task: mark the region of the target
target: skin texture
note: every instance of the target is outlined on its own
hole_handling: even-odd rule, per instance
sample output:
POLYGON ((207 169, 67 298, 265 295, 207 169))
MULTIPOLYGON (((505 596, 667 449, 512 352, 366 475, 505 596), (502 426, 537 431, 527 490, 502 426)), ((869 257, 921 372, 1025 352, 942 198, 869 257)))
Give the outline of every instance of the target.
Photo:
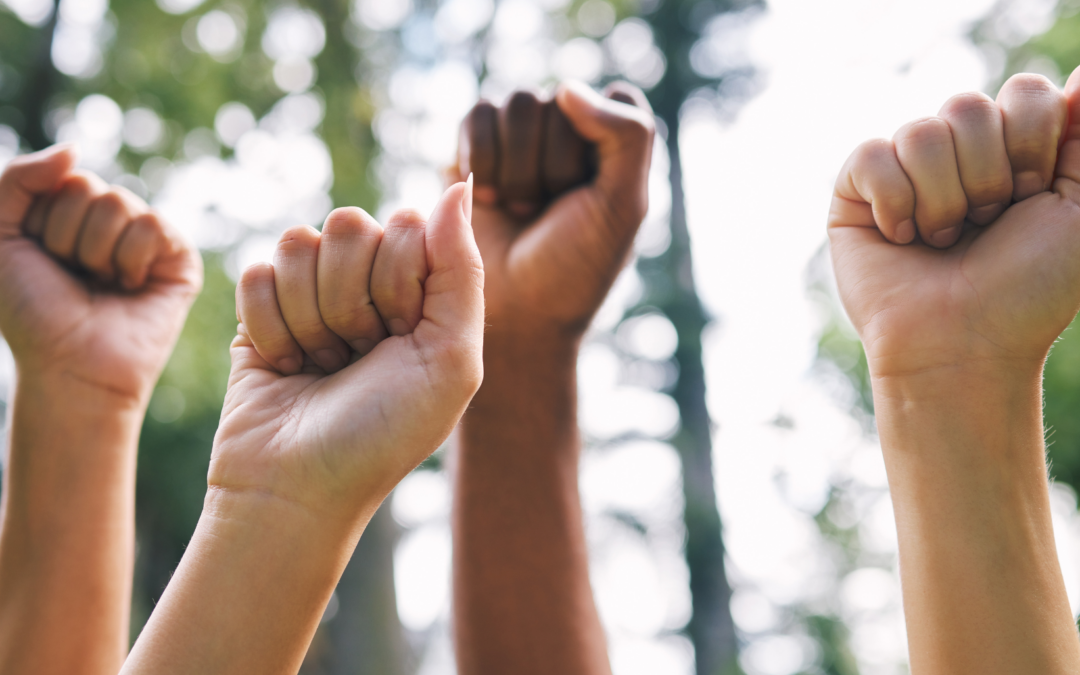
POLYGON ((153 387, 172 350, 190 306, 201 285, 201 261, 196 252, 130 192, 105 185, 97 176, 72 169, 75 157, 70 147, 56 147, 14 160, 0 177, 0 331, 14 354, 16 370, 0 518, 0 672, 9 673, 111 674, 118 671, 126 653, 134 547, 134 497, 135 461, 139 431, 153 387))
POLYGON ((1006 83, 995 101, 980 94, 963 94, 947 101, 939 116, 903 126, 892 141, 868 141, 852 154, 837 183, 829 223, 833 261, 842 300, 864 343, 871 372, 878 423, 896 514, 912 672, 917 675, 955 673, 1074 673, 1080 671, 1080 649, 1056 555, 1049 507, 1041 412, 1041 371, 1049 348, 1080 307, 1080 105, 1080 75, 1073 73, 1064 94, 1039 75, 1016 75, 1006 83))
POLYGON ((321 234, 310 227, 295 227, 282 234, 273 262, 246 269, 237 287, 238 335, 232 345, 232 372, 212 455, 204 513, 179 568, 125 664, 123 673, 296 673, 327 602, 368 520, 394 485, 441 444, 457 422, 482 378, 483 267, 471 230, 471 184, 452 185, 426 222, 413 212, 398 212, 384 230, 360 209, 338 209, 329 216, 321 234))
POLYGON ((501 109, 481 101, 463 123, 457 173, 473 173, 476 183, 474 227, 486 270, 487 323, 484 353, 485 381, 459 427, 454 458, 454 624, 458 670, 464 675, 495 673, 610 673, 605 641, 592 596, 577 480, 580 443, 576 415, 576 363, 580 339, 629 255, 633 239, 647 208, 647 179, 653 141, 653 122, 642 92, 626 85, 614 85, 603 97, 578 82, 560 86, 553 101, 542 102, 528 92, 515 93, 501 109))

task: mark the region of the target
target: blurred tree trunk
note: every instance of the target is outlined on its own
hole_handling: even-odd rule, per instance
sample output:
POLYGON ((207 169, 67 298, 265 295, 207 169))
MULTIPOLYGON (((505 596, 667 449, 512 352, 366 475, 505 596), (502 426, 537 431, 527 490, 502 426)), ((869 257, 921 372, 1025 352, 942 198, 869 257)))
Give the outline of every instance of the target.
POLYGON ((38 40, 30 67, 31 71, 26 74, 24 91, 18 106, 24 116, 23 138, 33 150, 43 149, 52 143, 45 129, 45 119, 49 102, 59 86, 59 74, 54 67, 51 56, 53 39, 58 18, 58 12, 55 7, 48 21, 38 31, 38 40))
POLYGON ((672 322, 679 336, 675 357, 680 373, 671 393, 679 409, 682 425, 672 442, 681 457, 684 495, 685 555, 690 574, 692 616, 685 630, 695 649, 696 675, 725 675, 738 672, 738 640, 730 610, 731 588, 726 575, 722 526, 717 504, 712 458, 712 423, 707 406, 702 344, 702 332, 710 320, 695 289, 690 237, 687 225, 679 139, 681 106, 694 89, 717 83, 699 76, 691 67, 689 55, 703 28, 714 15, 734 9, 730 2, 713 3, 704 14, 700 10, 706 3, 666 0, 647 17, 667 64, 664 76, 648 95, 657 116, 666 126, 666 144, 670 159, 669 175, 672 197, 670 220, 671 242, 667 252, 653 259, 642 259, 638 266, 646 286, 644 303, 660 308, 672 322))
POLYGON ((697 675, 724 675, 735 671, 738 649, 736 634, 730 611, 731 589, 726 577, 721 523, 717 505, 713 471, 711 434, 713 426, 706 404, 706 389, 701 336, 709 320, 694 286, 690 240, 686 220, 678 137, 679 131, 678 106, 672 106, 675 110, 669 115, 658 109, 657 114, 667 125, 672 203, 670 220, 671 242, 668 250, 656 259, 644 259, 638 264, 647 285, 646 302, 659 308, 672 322, 678 334, 678 347, 674 356, 680 373, 671 394, 679 408, 682 426, 672 441, 681 459, 683 472, 684 518, 686 530, 685 555, 690 574, 692 616, 686 629, 695 649, 697 675))

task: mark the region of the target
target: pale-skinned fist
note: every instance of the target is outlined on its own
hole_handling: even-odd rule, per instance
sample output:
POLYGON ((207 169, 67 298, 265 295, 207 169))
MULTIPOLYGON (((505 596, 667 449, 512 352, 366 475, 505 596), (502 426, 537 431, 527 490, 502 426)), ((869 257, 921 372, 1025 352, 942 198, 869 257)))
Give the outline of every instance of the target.
POLYGON ((290 228, 281 236, 272 264, 257 264, 245 270, 237 288, 238 334, 231 347, 232 369, 209 472, 210 489, 273 495, 330 517, 354 518, 371 512, 396 483, 439 446, 452 431, 482 378, 483 266, 469 225, 470 190, 461 182, 449 188, 427 222, 412 211, 397 212, 384 229, 361 209, 341 208, 328 215, 321 233, 307 226, 290 228))
POLYGON ((486 299, 489 337, 506 335, 578 338, 583 333, 628 258, 636 232, 648 208, 647 184, 655 127, 646 98, 638 89, 622 83, 611 86, 603 97, 582 83, 561 84, 551 101, 543 102, 530 92, 515 92, 501 108, 483 101, 477 104, 462 123, 458 164, 454 172, 463 177, 472 172, 476 179, 474 227, 487 274, 486 299))
POLYGON ((1026 74, 1011 77, 994 100, 975 92, 950 98, 938 115, 904 125, 891 140, 866 141, 851 155, 837 182, 829 220, 831 251, 842 301, 864 343, 872 375, 879 377, 903 376, 958 367, 1039 368, 1055 338, 1068 326, 1080 306, 1080 73, 1074 71, 1063 93, 1042 76, 1026 74))
POLYGON ((75 156, 72 147, 59 146, 13 159, 0 177, 0 331, 12 350, 21 377, 39 378, 51 374, 88 384, 107 394, 145 404, 175 344, 189 309, 202 284, 202 263, 197 251, 140 199, 123 188, 108 185, 94 174, 74 169, 75 156))

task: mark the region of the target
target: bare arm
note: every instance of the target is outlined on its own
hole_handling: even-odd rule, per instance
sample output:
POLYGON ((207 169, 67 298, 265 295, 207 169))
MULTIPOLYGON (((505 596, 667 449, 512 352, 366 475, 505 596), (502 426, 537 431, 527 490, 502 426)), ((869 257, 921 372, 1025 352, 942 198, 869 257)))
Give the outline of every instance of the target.
POLYGON ((1035 366, 1011 372, 997 367, 984 373, 967 368, 877 382, 878 420, 888 471, 900 542, 900 556, 912 673, 1074 673, 1080 665, 1080 649, 1055 548, 1048 493, 1041 414, 1041 371, 1035 366))
POLYGON ((176 573, 124 666, 123 673, 296 674, 329 598, 367 522, 392 487, 446 439, 478 386, 482 372, 483 271, 469 225, 466 185, 452 185, 427 222, 411 211, 394 215, 385 231, 360 209, 339 209, 329 216, 321 233, 307 226, 287 229, 278 245, 274 265, 257 265, 246 270, 237 287, 239 332, 231 347, 232 371, 208 477, 209 488, 199 525, 176 573))
POLYGON ((1080 136, 1073 120, 1080 119, 1080 75, 1074 74, 1065 95, 1043 77, 1022 74, 1007 81, 996 100, 973 92, 949 100, 938 115, 904 125, 891 140, 867 141, 851 156, 838 181, 829 223, 832 253, 842 299, 866 347, 881 440, 895 509, 912 672, 916 675, 968 673, 1074 673, 1080 670, 1080 648, 1056 554, 1050 512, 1042 427, 1041 380, 1043 363, 1052 344, 1080 308, 1080 136))
POLYGON ((16 159, 0 178, 0 328, 14 355, 16 364, 0 522, 0 670, 6 673, 55 672, 110 675, 118 670, 127 651, 134 544, 135 462, 139 432, 152 389, 170 353, 202 278, 199 257, 133 195, 105 185, 98 177, 72 170, 71 150, 58 148, 16 159))
POLYGON ((576 364, 580 339, 626 259, 647 204, 646 184, 652 144, 652 124, 643 95, 629 87, 617 86, 605 99, 587 89, 561 89, 554 103, 542 104, 529 94, 517 94, 500 110, 480 103, 463 125, 462 173, 474 172, 477 182, 476 231, 488 275, 485 380, 459 428, 454 461, 454 604, 456 653, 461 674, 513 673, 610 673, 605 639, 592 596, 577 479, 580 444, 576 413, 576 364), (595 180, 573 190, 573 176, 585 176, 588 158, 578 135, 598 145, 599 167, 595 180))
POLYGON ((0 659, 4 672, 116 673, 126 654, 134 553, 134 494, 136 445, 144 411, 129 400, 120 400, 74 379, 50 381, 21 376, 12 403, 8 455, 4 476, 0 554, 0 659))

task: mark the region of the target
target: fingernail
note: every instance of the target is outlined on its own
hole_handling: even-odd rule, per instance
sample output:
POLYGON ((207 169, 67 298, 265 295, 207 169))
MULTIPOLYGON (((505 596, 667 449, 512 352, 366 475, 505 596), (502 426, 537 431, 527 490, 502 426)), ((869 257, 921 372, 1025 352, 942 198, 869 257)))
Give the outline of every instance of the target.
POLYGON ((387 328, 391 334, 396 336, 405 335, 411 332, 408 323, 403 319, 398 318, 394 319, 390 319, 387 324, 387 328))
POLYGON ((930 240, 933 245, 940 248, 948 247, 954 243, 958 239, 960 232, 960 227, 956 226, 930 234, 930 240))
POLYGON ((324 349, 316 352, 314 355, 315 360, 321 368, 329 373, 339 371, 345 364, 345 360, 338 352, 332 349, 324 349))
POLYGON ((895 232, 895 238, 898 244, 907 244, 914 240, 915 236, 915 226, 913 220, 908 219, 897 225, 895 232))
POLYGON ((466 182, 466 186, 462 195, 462 211, 467 222, 471 224, 471 220, 473 204, 473 186, 474 182, 473 173, 470 172, 466 182))
POLYGON ((968 219, 976 225, 983 226, 990 224, 1003 212, 1004 208, 1003 204, 994 204, 986 206, 972 209, 968 217, 968 219))
POLYGON ((1045 190, 1046 188, 1043 178, 1037 172, 1031 171, 1025 171, 1016 175, 1014 179, 1014 200, 1020 201, 1028 198, 1045 190))
POLYGON ((301 368, 301 361, 294 357, 287 357, 278 361, 278 370, 284 375, 290 375, 298 373, 301 368))

